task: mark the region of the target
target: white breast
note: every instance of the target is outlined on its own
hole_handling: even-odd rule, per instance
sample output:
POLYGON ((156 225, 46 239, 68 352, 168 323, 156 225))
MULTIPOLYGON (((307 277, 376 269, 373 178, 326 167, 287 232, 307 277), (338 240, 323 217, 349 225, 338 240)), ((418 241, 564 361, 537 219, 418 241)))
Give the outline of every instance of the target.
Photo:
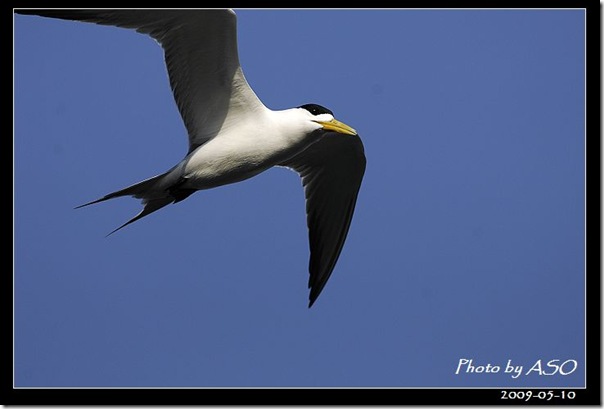
POLYGON ((320 133, 312 133, 321 126, 311 121, 298 108, 281 111, 272 111, 267 109, 251 115, 238 117, 236 121, 227 120, 217 136, 195 150, 185 158, 184 176, 187 180, 186 186, 195 189, 206 189, 247 179, 256 175, 296 155, 318 140, 320 133))

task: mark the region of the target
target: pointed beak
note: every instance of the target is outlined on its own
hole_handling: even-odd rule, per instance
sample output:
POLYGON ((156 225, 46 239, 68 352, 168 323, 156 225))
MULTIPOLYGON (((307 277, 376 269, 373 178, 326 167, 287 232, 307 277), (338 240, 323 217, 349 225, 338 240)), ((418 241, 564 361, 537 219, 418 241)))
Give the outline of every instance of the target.
POLYGON ((349 135, 357 135, 356 130, 349 126, 335 119, 330 120, 332 121, 315 121, 322 125, 323 129, 349 135))

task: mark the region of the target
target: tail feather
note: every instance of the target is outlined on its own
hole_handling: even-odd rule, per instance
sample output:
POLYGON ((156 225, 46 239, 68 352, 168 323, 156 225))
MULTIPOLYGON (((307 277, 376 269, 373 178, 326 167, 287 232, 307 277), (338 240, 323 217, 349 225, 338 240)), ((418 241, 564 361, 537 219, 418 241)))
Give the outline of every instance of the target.
POLYGON ((128 225, 160 209, 169 204, 180 201, 192 194, 195 190, 180 187, 186 181, 182 177, 174 181, 175 178, 172 178, 171 171, 145 180, 120 190, 108 194, 96 200, 74 207, 77 209, 111 199, 124 196, 132 196, 142 200, 144 207, 137 215, 108 234, 107 237, 128 225))
MULTIPOLYGON (((166 198, 153 199, 145 202, 145 207, 137 215, 108 234, 106 235, 108 236, 116 232, 126 226, 154 212, 175 201, 172 197, 164 197, 166 198)), ((95 202, 91 202, 91 204, 95 202)))
POLYGON ((163 174, 152 177, 120 190, 108 194, 98 199, 75 207, 74 209, 77 209, 101 202, 118 197, 127 196, 132 196, 136 198, 143 199, 158 185, 158 182, 168 174, 168 172, 163 174))
POLYGON ((122 196, 122 195, 115 194, 118 192, 114 192, 96 200, 74 207, 74 209, 78 209, 84 207, 101 202, 117 197, 122 196))

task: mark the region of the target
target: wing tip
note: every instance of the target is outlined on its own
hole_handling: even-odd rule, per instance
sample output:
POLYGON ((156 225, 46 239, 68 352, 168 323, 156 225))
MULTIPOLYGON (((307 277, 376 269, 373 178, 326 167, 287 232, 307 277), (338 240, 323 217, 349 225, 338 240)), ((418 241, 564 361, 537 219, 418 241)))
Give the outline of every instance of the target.
POLYGON ((310 309, 314 304, 317 300, 322 291, 322 287, 314 287, 311 285, 309 285, 310 291, 308 308, 310 309))

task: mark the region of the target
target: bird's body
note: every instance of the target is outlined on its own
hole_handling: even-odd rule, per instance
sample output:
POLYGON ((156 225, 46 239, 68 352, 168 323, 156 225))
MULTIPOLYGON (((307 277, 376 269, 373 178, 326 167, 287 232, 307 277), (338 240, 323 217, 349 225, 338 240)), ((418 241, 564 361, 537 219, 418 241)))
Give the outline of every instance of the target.
POLYGON ((280 164, 306 149, 320 137, 317 133, 312 137, 308 137, 309 131, 317 130, 311 127, 304 129, 297 123, 288 120, 304 113, 298 109, 293 110, 277 111, 260 110, 256 115, 253 122, 244 122, 242 126, 225 127, 221 132, 220 138, 212 139, 187 156, 184 171, 188 178, 186 186, 201 190, 244 180, 254 176, 272 167, 280 164))
POLYGON ((131 196, 141 199, 144 206, 142 211, 115 231, 169 204, 183 200, 195 192, 245 180, 275 166, 290 167, 301 175, 306 195, 311 256, 310 263, 310 306, 315 301, 331 274, 345 241, 365 168, 365 159, 363 146, 355 130, 336 120, 330 110, 315 104, 303 105, 297 108, 275 111, 265 107, 249 86, 240 67, 237 50, 235 13, 227 10, 22 10, 18 13, 90 22, 134 29, 155 39, 163 47, 170 81, 175 100, 188 131, 189 149, 182 161, 168 171, 80 206, 84 206, 121 196, 131 196))

